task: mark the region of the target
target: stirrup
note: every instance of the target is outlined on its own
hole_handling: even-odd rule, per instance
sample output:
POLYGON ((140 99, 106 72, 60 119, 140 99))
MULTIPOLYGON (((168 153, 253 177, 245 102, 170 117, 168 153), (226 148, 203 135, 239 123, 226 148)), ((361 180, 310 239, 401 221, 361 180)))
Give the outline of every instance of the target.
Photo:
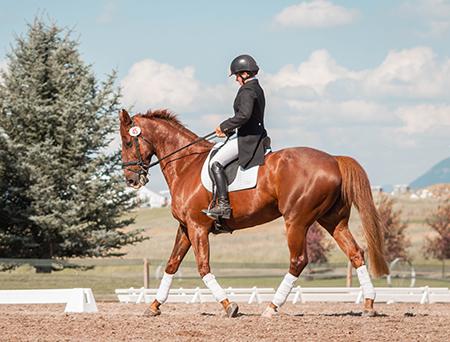
POLYGON ((220 218, 226 219, 230 219, 232 211, 232 209, 230 206, 226 207, 223 207, 220 203, 213 208, 207 211, 202 210, 202 212, 205 212, 207 216, 215 220, 217 220, 220 218))

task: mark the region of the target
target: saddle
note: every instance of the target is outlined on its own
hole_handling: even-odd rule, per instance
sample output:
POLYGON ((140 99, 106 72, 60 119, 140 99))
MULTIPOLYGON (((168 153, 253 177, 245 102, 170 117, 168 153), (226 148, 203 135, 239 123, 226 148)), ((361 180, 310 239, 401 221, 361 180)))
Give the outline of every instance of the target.
MULTIPOLYGON (((246 170, 239 166, 237 157, 236 159, 226 165, 224 169, 228 185, 228 192, 230 192, 254 188, 257 184, 259 165, 254 166, 246 170)), ((201 175, 201 180, 204 187, 212 193, 213 197, 210 205, 216 202, 217 193, 215 188, 214 179, 211 171, 209 165, 211 159, 218 151, 222 147, 224 143, 222 142, 215 145, 206 159, 202 168, 201 175)), ((231 233, 234 231, 227 227, 223 218, 219 218, 214 221, 215 228, 212 233, 216 235, 222 233, 231 233)), ((263 139, 263 144, 265 151, 265 155, 272 152, 271 145, 271 140, 268 136, 263 139)))
MULTIPOLYGON (((225 166, 225 172, 228 183, 228 191, 232 192, 256 187, 257 183, 258 172, 259 166, 252 167, 246 170, 238 165, 238 159, 236 159, 225 166)), ((222 147, 224 143, 220 142, 215 145, 206 159, 203 165, 201 173, 201 180, 204 187, 210 192, 214 193, 214 180, 209 165, 211 159, 218 151, 222 147)), ((272 151, 271 146, 271 141, 270 137, 266 137, 263 141, 266 155, 272 151)))

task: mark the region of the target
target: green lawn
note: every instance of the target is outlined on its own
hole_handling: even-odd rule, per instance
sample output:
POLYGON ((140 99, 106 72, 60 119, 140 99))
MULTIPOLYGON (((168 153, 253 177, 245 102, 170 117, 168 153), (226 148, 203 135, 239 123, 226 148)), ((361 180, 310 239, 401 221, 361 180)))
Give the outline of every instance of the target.
MULTIPOLYGON (((0 273, 0 290, 13 289, 92 288, 96 300, 117 299, 115 289, 132 287, 140 289, 143 285, 143 277, 142 266, 103 266, 84 271, 72 269, 68 269, 48 274, 38 274, 29 266, 22 266, 14 271, 0 273)), ((285 272, 278 270, 272 277, 256 277, 246 278, 241 275, 237 277, 232 275, 218 275, 217 279, 223 287, 266 287, 277 288, 281 281, 285 272)), ((346 278, 314 278, 300 277, 297 284, 303 287, 346 287, 346 278)), ((198 287, 205 288, 204 283, 192 269, 186 268, 184 273, 190 274, 180 277, 178 273, 174 279, 172 288, 193 288, 198 287)), ((450 287, 450 282, 416 279, 415 287, 425 286, 436 287, 450 287)), ((375 287, 388 287, 386 279, 381 278, 373 280, 375 287)), ((160 280, 154 279, 154 269, 149 283, 151 288, 158 288, 160 280)), ((359 287, 358 281, 354 275, 352 287, 359 287)), ((218 270, 217 274, 227 273, 218 270)), ((242 273, 240 269, 234 273, 242 273)))

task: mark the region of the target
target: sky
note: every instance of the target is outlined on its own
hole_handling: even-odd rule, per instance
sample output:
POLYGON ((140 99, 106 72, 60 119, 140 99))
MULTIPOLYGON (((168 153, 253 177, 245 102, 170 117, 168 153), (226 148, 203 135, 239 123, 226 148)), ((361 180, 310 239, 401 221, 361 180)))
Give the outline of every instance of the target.
MULTIPOLYGON (((233 115, 232 104, 239 85, 228 76, 230 62, 239 54, 251 54, 262 68, 258 76, 266 95, 265 124, 275 150, 296 146, 306 146, 322 150, 333 155, 347 155, 353 157, 365 168, 372 185, 409 184, 443 159, 450 157, 450 0, 308 1, 279 1, 233 0, 222 1, 84 0, 71 1, 57 0, 0 0, 0 67, 6 67, 6 55, 14 44, 14 35, 23 36, 36 15, 73 30, 70 36, 79 41, 79 50, 85 63, 90 64, 100 82, 114 70, 118 70, 117 86, 123 90, 122 105, 134 114, 153 109, 167 108, 179 115, 179 119, 191 130, 200 136, 210 133, 223 120, 233 115)), ((157 191, 168 189, 160 171, 152 168, 148 188, 157 191)), ((120 146, 117 138, 113 146, 120 146)))

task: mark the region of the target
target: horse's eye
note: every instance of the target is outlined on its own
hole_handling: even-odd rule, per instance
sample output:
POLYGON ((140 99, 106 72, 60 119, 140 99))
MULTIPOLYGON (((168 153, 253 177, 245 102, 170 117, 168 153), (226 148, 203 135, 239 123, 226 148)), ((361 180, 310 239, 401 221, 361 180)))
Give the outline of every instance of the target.
POLYGON ((126 148, 131 148, 132 146, 132 141, 127 141, 125 144, 126 148))

